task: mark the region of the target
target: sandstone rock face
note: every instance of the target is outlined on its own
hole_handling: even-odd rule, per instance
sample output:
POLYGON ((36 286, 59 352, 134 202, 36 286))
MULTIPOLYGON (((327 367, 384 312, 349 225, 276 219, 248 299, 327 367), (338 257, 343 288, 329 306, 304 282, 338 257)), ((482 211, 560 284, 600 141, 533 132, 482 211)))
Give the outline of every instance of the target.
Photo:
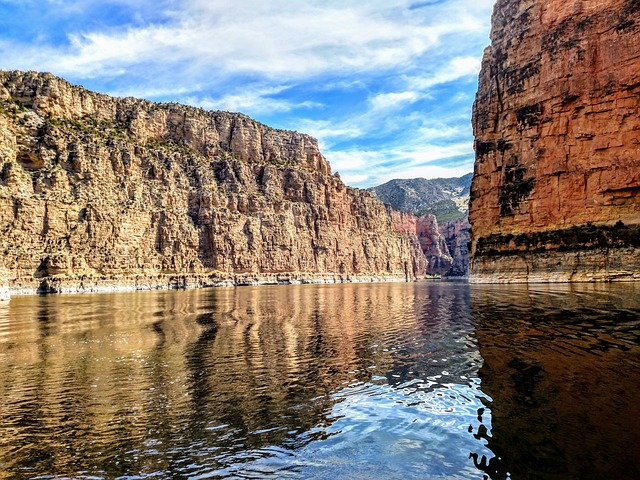
POLYGON ((490 46, 485 52, 473 116, 476 157, 469 216, 472 227, 471 278, 475 281, 549 281, 628 280, 640 278, 639 224, 640 219, 640 4, 635 0, 607 0, 596 2, 577 0, 498 0, 495 6, 490 46))
POLYGON ((389 210, 370 193, 345 186, 332 172, 313 138, 301 133, 271 129, 241 114, 207 111, 176 104, 159 104, 130 98, 118 99, 90 92, 49 74, 0 72, 0 257, 6 268, 8 285, 13 292, 54 291, 87 291, 108 288, 147 288, 288 282, 412 279, 426 263, 415 239, 395 230, 389 210))
POLYGON ((468 275, 469 258, 468 253, 468 245, 470 238, 470 227, 468 217, 465 216, 462 220, 443 222, 439 225, 439 229, 445 240, 449 253, 452 258, 453 262, 450 269, 447 273, 447 276, 459 277, 468 275))
MULTIPOLYGON (((432 215, 425 215, 417 217, 410 213, 395 210, 388 206, 387 207, 393 220, 394 229, 412 239, 413 245, 416 249, 424 254, 425 262, 420 261, 414 266, 414 270, 431 275, 441 275, 449 273, 454 261, 449 253, 448 246, 446 239, 440 231, 436 218, 432 215)), ((422 259, 419 255, 415 257, 422 259)))
POLYGON ((420 242, 420 245, 427 259, 428 263, 427 273, 441 275, 449 273, 453 264, 453 259, 449 252, 445 237, 442 235, 435 216, 427 214, 417 218, 416 233, 420 242))
POLYGON ((419 235, 419 219, 410 213, 398 211, 388 206, 386 206, 388 212, 392 219, 393 229, 409 239, 414 258, 412 267, 412 271, 417 272, 421 275, 428 274, 434 274, 431 268, 435 260, 428 257, 426 253, 423 249, 423 240, 419 235))

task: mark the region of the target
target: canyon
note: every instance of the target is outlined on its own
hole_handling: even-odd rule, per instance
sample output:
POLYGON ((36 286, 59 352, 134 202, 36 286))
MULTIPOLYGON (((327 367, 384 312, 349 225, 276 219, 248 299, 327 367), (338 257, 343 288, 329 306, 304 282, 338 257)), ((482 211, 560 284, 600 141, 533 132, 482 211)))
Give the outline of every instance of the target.
POLYGON ((368 192, 348 187, 335 175, 312 137, 296 132, 272 129, 241 114, 209 111, 178 104, 160 104, 132 98, 115 98, 92 92, 47 73, 0 71, 0 258, 3 293, 66 292, 258 284, 387 280, 411 280, 427 271, 428 264, 417 237, 402 225, 403 219, 368 192))
POLYGON ((368 189, 386 204, 396 210, 410 213, 417 217, 415 231, 428 261, 427 274, 459 277, 468 275, 468 252, 467 247, 469 240, 468 204, 472 174, 468 174, 461 177, 427 179, 423 178, 407 179, 395 179, 378 186, 368 189))
POLYGON ((301 133, 270 128, 244 115, 94 93, 47 73, 2 71, 0 79, 0 299, 15 294, 262 284, 388 280, 411 280, 426 275, 466 275, 468 266, 471 282, 546 282, 640 280, 640 8, 635 0, 578 1, 497 0, 492 20, 491 45, 485 50, 473 114, 476 160, 469 196, 468 220, 461 210, 465 189, 445 181, 440 187, 456 192, 454 200, 442 195, 425 210, 415 181, 377 187, 371 192, 349 187, 331 169, 314 138, 301 133))
POLYGON ((473 114, 476 159, 470 197, 469 219, 471 224, 470 279, 474 282, 534 282, 619 281, 640 279, 640 76, 640 4, 635 0, 608 0, 597 2, 573 1, 497 0, 492 19, 491 46, 485 50, 473 114))

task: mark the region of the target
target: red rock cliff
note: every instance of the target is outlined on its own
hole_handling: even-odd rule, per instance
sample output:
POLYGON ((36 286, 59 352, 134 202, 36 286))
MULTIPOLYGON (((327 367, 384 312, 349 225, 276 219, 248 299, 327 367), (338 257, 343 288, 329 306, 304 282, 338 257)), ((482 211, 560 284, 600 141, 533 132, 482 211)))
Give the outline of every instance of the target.
POLYGON ((421 274, 440 275, 448 273, 451 269, 453 261, 448 249, 446 238, 440 230, 435 216, 428 214, 417 217, 411 213, 394 210, 387 205, 387 209, 392 219, 394 229, 400 233, 410 238, 414 248, 424 253, 424 259, 418 255, 413 270, 421 274))
POLYGON ((345 186, 330 170, 314 139, 301 133, 271 129, 240 114, 207 111, 176 104, 159 104, 130 98, 118 99, 90 92, 49 74, 0 72, 0 262, 6 269, 9 288, 13 291, 83 291, 107 288, 152 288, 170 286, 321 281, 347 281, 415 277, 426 261, 415 240, 394 230, 390 213, 371 193, 345 186))
POLYGON ((453 263, 447 275, 455 277, 468 275, 468 265, 469 263, 468 252, 469 232, 470 226, 466 215, 464 219, 453 221, 443 222, 439 227, 440 231, 446 242, 450 256, 452 257, 453 263))
POLYGON ((476 161, 472 185, 469 217, 472 228, 470 274, 473 281, 547 281, 624 280, 640 278, 640 57, 640 3, 636 0, 605 0, 596 2, 583 0, 497 0, 492 20, 491 46, 485 51, 473 115, 476 161))

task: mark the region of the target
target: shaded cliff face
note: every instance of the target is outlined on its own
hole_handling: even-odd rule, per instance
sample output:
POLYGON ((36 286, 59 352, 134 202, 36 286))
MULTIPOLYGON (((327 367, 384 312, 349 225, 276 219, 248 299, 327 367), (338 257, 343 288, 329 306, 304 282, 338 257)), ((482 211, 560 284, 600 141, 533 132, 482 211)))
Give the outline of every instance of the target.
POLYGON ((392 217, 394 228, 399 232, 409 237, 416 248, 424 253, 424 261, 421 261, 414 266, 414 270, 426 275, 441 275, 449 273, 454 261, 449 253, 447 239, 440 230, 435 216, 431 215, 425 215, 417 217, 411 213, 395 210, 389 206, 387 206, 389 212, 392 217))
POLYGON ((446 240, 442 234, 439 227, 435 216, 431 215, 424 215, 417 218, 417 235, 422 249, 428 261, 428 273, 440 275, 449 273, 453 264, 453 259, 449 252, 446 240))
POLYGON ((424 258, 414 242, 394 229, 389 211, 371 193, 347 187, 333 174, 313 138, 299 133, 271 129, 240 114, 207 111, 176 104, 159 104, 130 98, 118 99, 83 90, 49 74, 1 72, 0 93, 0 255, 13 290, 85 290, 116 285, 139 288, 175 285, 293 281, 341 281, 358 278, 413 277, 424 258))
POLYGON ((461 220, 445 222, 439 225, 439 229, 445 240, 448 250, 453 261, 450 269, 447 273, 448 276, 467 276, 469 263, 468 249, 468 245, 470 238, 470 227, 467 215, 466 216, 461 220))
POLYGON ((491 46, 485 52, 473 117, 476 157, 469 216, 472 227, 471 276, 475 281, 554 281, 640 279, 638 232, 640 221, 640 82, 640 8, 636 0, 609 0, 598 2, 570 1, 497 0, 492 21, 491 46))

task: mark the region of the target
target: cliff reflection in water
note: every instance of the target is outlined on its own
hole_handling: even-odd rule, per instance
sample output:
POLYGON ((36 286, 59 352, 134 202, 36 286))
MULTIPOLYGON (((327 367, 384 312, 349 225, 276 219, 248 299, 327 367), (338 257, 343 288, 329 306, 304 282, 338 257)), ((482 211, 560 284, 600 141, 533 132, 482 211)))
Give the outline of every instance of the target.
POLYGON ((518 286, 469 285, 462 283, 319 285, 14 298, 0 309, 0 478, 69 477, 115 478, 123 475, 135 478, 414 478, 493 479, 639 478, 640 444, 640 285, 518 286))
POLYGON ((350 478, 354 472, 406 478, 447 474, 467 477, 477 471, 468 456, 470 450, 488 454, 467 430, 481 404, 476 372, 480 363, 469 319, 469 286, 463 285, 378 284, 274 287, 42 297, 14 297, 0 315, 0 477, 18 474, 28 478, 39 475, 115 477, 121 475, 184 477, 196 475, 219 477, 322 477, 350 478))
POLYGON ((484 435, 495 457, 475 460, 494 480, 507 478, 508 473, 515 479, 638 479, 640 473, 640 284, 603 285, 578 284, 561 286, 481 287, 473 289, 472 306, 477 339, 484 362, 479 374, 483 390, 493 400, 485 402, 491 413, 491 435, 484 435))

